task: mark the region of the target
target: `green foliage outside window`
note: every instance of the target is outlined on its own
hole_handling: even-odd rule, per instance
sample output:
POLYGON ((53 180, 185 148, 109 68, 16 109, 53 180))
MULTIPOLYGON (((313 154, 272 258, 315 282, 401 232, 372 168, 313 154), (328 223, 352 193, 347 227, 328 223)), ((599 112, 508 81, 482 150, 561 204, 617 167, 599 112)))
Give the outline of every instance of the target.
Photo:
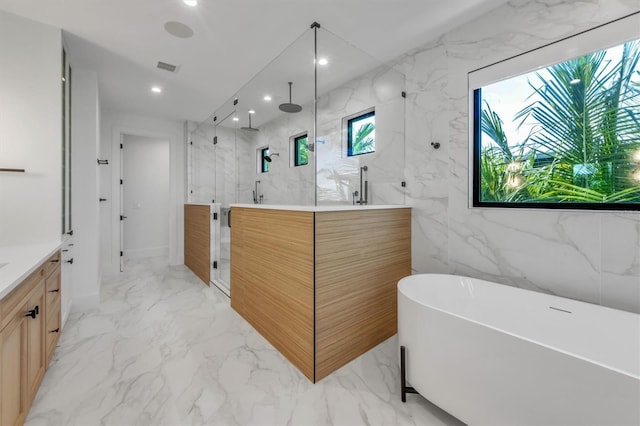
POLYGON ((371 111, 347 121, 348 152, 348 156, 353 156, 375 152, 375 112, 371 111))
POLYGON ((495 110, 499 107, 507 110, 496 97, 492 97, 492 85, 477 90, 475 96, 476 120, 480 117, 480 126, 476 131, 476 166, 480 170, 474 177, 474 203, 518 203, 530 205, 537 203, 564 205, 571 208, 589 208, 595 205, 623 205, 627 208, 640 209, 640 43, 636 41, 627 43, 617 48, 600 51, 557 64, 526 76, 527 84, 512 90, 527 91, 528 96, 520 102, 512 117, 504 117, 495 110))
POLYGON ((295 148, 294 157, 295 160, 294 163, 295 166, 299 166, 308 164, 308 138, 307 133, 303 135, 299 136, 294 139, 294 150, 295 148))

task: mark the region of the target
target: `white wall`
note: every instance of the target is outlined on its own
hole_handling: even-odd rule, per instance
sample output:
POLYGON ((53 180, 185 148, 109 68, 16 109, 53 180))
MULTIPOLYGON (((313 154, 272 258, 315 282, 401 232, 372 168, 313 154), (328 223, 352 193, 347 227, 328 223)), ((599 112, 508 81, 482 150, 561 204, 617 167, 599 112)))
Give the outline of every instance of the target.
POLYGON ((636 0, 569 0, 519 1, 510 2, 443 36, 437 40, 401 58, 399 69, 407 75, 407 114, 406 118, 408 202, 413 208, 412 241, 414 272, 448 272, 487 279, 497 282, 632 311, 640 312, 640 216, 639 212, 619 213, 588 211, 569 211, 469 208, 469 108, 467 75, 471 71, 541 46, 639 10, 640 6, 636 0), (442 148, 436 151, 430 147, 429 141, 441 141, 442 148))
POLYGON ((120 201, 119 187, 120 171, 120 138, 122 134, 142 136, 170 140, 170 196, 169 263, 174 264, 183 264, 183 206, 185 199, 185 134, 183 122, 152 118, 103 109, 101 113, 101 158, 109 159, 110 165, 100 167, 101 196, 109 200, 101 204, 101 259, 105 273, 116 273, 119 269, 120 234, 119 229, 120 201))
POLYGON ((61 235, 61 58, 61 30, 0 11, 0 57, 2 61, 0 68, 0 167, 26 169, 26 173, 0 173, 0 245, 45 241, 60 241, 61 235))
POLYGON ((74 260, 72 267, 72 295, 74 306, 81 308, 93 305, 99 301, 99 296, 101 277, 100 265, 99 168, 109 166, 98 166, 100 134, 100 114, 97 72, 79 67, 72 67, 72 128, 71 132, 72 142, 72 209, 73 215, 74 245, 70 252, 74 260))
POLYGON ((169 194, 170 182, 170 151, 169 140, 128 135, 123 136, 123 178, 124 214, 127 218, 124 222, 124 259, 140 258, 158 256, 168 256, 169 248, 169 223, 170 200, 169 194))

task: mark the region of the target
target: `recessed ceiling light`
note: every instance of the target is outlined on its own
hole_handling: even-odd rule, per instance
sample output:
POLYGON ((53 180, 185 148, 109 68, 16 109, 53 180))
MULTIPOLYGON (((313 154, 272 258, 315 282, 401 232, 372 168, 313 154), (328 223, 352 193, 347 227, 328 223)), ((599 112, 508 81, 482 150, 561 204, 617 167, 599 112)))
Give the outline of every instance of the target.
POLYGON ((270 101, 272 100, 271 96, 267 95, 265 95, 263 99, 265 100, 263 101, 270 101))
POLYGON ((153 86, 151 89, 152 92, 157 93, 161 93, 162 91, 162 89, 158 86, 153 86))
POLYGON ((318 60, 318 64, 323 66, 328 64, 328 60, 325 58, 321 58, 318 60))
POLYGON ((255 114, 255 110, 249 110, 248 113, 251 114, 255 114))
POLYGON ((239 121, 239 118, 238 117, 233 117, 233 121, 237 121, 235 122, 239 121))
POLYGON ((581 79, 577 78, 574 79, 570 81, 570 84, 573 85, 577 84, 581 82, 581 79))
POLYGON ((197 6, 198 3, 197 0, 183 0, 186 5, 193 7, 197 6))

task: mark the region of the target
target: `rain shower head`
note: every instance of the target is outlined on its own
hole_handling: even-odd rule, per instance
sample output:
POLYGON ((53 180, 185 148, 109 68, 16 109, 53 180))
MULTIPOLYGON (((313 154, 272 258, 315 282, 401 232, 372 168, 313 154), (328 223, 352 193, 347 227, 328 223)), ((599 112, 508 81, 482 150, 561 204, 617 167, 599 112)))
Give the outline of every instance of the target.
POLYGON ((284 112, 291 113, 297 113, 301 111, 302 110, 302 106, 292 103, 292 82, 288 82, 289 86, 289 103, 283 103, 279 105, 279 109, 284 112))
POLYGON ((248 120, 249 124, 247 128, 246 126, 241 127, 242 130, 246 130, 256 132, 260 130, 252 127, 251 120, 251 116, 254 111, 252 110, 250 110, 248 114, 248 120))
POLYGON ((279 153, 275 152, 277 153, 273 153, 264 157, 264 161, 265 160, 270 163, 271 161, 272 163, 272 158, 270 157, 277 156, 279 157, 279 153))

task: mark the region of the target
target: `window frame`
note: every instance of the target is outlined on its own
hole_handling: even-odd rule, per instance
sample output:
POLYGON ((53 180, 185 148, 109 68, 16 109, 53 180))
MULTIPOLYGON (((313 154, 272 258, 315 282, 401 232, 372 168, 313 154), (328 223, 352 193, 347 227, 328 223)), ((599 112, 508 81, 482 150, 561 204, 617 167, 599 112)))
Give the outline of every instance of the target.
POLYGON ((374 124, 376 115, 375 112, 375 107, 371 107, 364 110, 348 116, 343 118, 343 123, 345 139, 345 151, 347 157, 356 157, 362 155, 371 154, 375 154, 375 136, 374 139, 374 147, 373 151, 364 152, 353 154, 352 137, 352 124, 370 117, 374 117, 374 124))
POLYGON ((297 167, 304 166, 309 164, 308 157, 309 148, 308 147, 308 132, 304 132, 300 133, 291 137, 293 148, 293 167, 297 167), (299 143, 302 139, 306 139, 307 143, 307 163, 299 163, 298 161, 300 150, 300 143, 299 143))
POLYGON ((523 202, 481 201, 481 144, 482 136, 481 123, 482 101, 482 88, 491 84, 545 68, 594 52, 615 47, 638 38, 637 27, 637 13, 617 20, 529 51, 470 72, 468 76, 470 122, 469 129, 469 208, 510 208, 567 210, 616 211, 640 211, 640 203, 604 203, 582 202, 523 202))
POLYGON ((264 158, 269 155, 269 146, 262 146, 256 149, 256 154, 258 170, 257 169, 258 173, 267 173, 270 171, 269 162, 264 158))

